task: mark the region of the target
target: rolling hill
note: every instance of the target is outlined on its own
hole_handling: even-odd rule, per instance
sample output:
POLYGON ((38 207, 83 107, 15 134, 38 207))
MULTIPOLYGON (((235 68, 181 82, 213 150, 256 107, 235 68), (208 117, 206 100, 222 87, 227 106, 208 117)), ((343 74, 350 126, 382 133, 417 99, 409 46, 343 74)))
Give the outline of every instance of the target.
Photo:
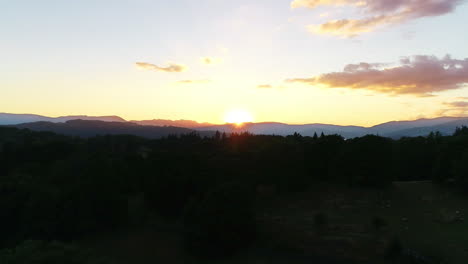
MULTIPOLYGON (((48 131, 60 134, 83 137, 91 137, 99 135, 131 135, 154 139, 155 139, 175 134, 175 135, 188 134, 194 131, 190 129, 177 127, 168 127, 144 126, 127 122, 110 122, 91 120, 72 120, 62 123, 57 123, 41 121, 40 122, 26 123, 12 126, 21 129, 29 129, 35 131, 48 131)), ((199 132, 203 135, 211 135, 214 133, 208 132, 199 132)))

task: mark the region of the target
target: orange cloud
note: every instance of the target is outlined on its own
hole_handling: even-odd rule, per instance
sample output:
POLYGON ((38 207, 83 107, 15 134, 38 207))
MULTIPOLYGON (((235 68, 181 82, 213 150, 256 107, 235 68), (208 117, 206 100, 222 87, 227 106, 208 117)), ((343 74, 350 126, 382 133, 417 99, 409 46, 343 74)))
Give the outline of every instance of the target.
POLYGON ((442 104, 446 107, 446 108, 439 110, 436 114, 440 116, 453 116, 464 117, 468 116, 468 102, 466 101, 455 101, 453 102, 447 102, 442 104))
POLYGON ((273 86, 269 84, 261 84, 263 85, 258 85, 257 88, 265 89, 272 88, 273 88, 273 86))
POLYGON ((294 82, 333 88, 364 89, 381 93, 396 94, 411 94, 421 96, 431 96, 432 93, 463 88, 468 82, 468 58, 461 60, 453 59, 448 55, 441 59, 434 56, 420 56, 406 57, 402 58, 397 66, 392 67, 388 64, 378 63, 368 63, 352 64, 346 65, 342 72, 332 72, 309 78, 301 78, 285 80, 288 82, 294 82))
POLYGON ((165 67, 161 67, 154 64, 152 64, 144 62, 136 62, 136 66, 142 69, 157 71, 168 72, 182 72, 186 70, 188 68, 185 66, 180 64, 176 64, 170 63, 169 66, 165 67))
POLYGON ((352 20, 346 19, 338 20, 334 20, 318 25, 311 25, 307 27, 310 32, 321 34, 327 34, 344 36, 351 37, 355 36, 359 34, 374 31, 376 28, 386 24, 396 23, 402 21, 403 17, 381 15, 364 19, 356 19, 352 20))
POLYGON ((320 34, 329 34, 345 36, 354 36, 358 34, 373 31, 380 27, 404 22, 424 17, 444 15, 453 11, 462 0, 410 0, 406 1, 402 0, 369 0, 365 1, 357 0, 296 0, 291 3, 291 8, 298 8, 303 7, 313 9, 320 6, 340 6, 345 5, 352 6, 363 11, 364 17, 356 19, 346 19, 332 20, 322 24, 308 26, 308 29, 312 32, 320 34))
POLYGON ((202 57, 201 60, 202 63, 208 65, 213 65, 221 63, 223 61, 219 58, 211 57, 202 57))

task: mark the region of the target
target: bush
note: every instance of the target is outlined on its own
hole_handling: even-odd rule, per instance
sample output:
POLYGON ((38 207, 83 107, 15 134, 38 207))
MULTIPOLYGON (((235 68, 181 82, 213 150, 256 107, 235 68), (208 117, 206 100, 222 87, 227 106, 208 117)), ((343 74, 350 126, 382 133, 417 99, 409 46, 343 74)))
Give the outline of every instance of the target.
POLYGON ((374 230, 379 231, 386 226, 387 226, 387 222, 381 217, 374 217, 372 220, 372 226, 376 229, 374 230))
POLYGON ((101 258, 98 258, 89 253, 89 251, 83 250, 76 247, 58 242, 31 241, 25 241, 13 249, 5 249, 0 251, 0 263, 5 264, 65 264, 63 263, 72 264, 105 264, 110 263, 101 258))
POLYGON ((255 238, 255 217, 252 209, 253 191, 233 185, 227 185, 218 188, 197 201, 192 201, 186 209, 183 222, 186 248, 192 255, 203 257, 219 257, 229 255, 246 246, 255 238))
POLYGON ((395 261, 401 258, 403 254, 403 246, 399 238, 393 238, 387 248, 385 252, 385 258, 388 260, 395 261))
POLYGON ((316 227, 316 228, 321 229, 326 228, 326 227, 328 224, 328 218, 326 214, 322 213, 317 213, 314 217, 314 223, 316 227))

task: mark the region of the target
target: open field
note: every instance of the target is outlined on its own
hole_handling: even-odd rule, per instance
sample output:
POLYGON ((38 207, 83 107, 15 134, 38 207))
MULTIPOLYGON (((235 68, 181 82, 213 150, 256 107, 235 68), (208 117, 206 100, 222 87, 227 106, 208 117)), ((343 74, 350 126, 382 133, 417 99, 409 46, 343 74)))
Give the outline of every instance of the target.
MULTIPOLYGON (((430 260, 454 264, 464 264, 468 258, 468 224, 463 218, 468 212, 466 199, 448 190, 434 185, 430 182, 396 182, 393 188, 383 191, 355 189, 345 187, 319 186, 308 192, 285 196, 277 195, 259 200, 257 207, 257 216, 259 227, 259 238, 250 248, 228 260, 209 262, 226 264, 237 263, 386 263, 382 260, 390 241, 397 236, 407 251, 430 260), (375 219, 382 219, 381 227, 376 227, 375 219), (323 223, 318 223, 317 216, 324 218, 323 223)), ((95 238, 84 243, 114 258, 121 264, 131 263, 139 264, 154 263, 207 263, 209 261, 197 261, 185 255, 179 224, 157 224, 153 224, 143 229, 124 232, 108 237, 95 238)))
POLYGON ((430 182, 396 182, 390 190, 382 191, 342 188, 322 186, 313 191, 277 201, 274 206, 264 211, 265 226, 270 226, 270 232, 277 231, 283 244, 301 248, 306 252, 317 252, 315 254, 338 255, 364 262, 368 261, 372 263, 382 258, 390 242, 397 236, 405 248, 414 254, 433 260, 442 260, 446 263, 465 263, 468 258, 468 224, 463 218, 468 212, 468 200, 449 190, 434 185, 430 182), (324 215, 327 219, 326 226, 317 227, 315 215, 324 215), (374 219, 379 219, 381 227, 377 228, 374 219), (369 252, 376 252, 372 256, 369 252))

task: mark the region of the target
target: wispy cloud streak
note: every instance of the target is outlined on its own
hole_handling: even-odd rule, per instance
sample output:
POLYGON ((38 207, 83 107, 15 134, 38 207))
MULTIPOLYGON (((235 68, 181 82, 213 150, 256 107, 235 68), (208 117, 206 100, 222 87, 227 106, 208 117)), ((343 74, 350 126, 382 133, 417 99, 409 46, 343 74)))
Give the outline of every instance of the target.
POLYGON ((183 65, 179 64, 170 63, 169 66, 165 67, 162 67, 154 64, 143 62, 136 62, 136 66, 142 69, 149 70, 164 72, 168 72, 172 73, 177 72, 181 72, 186 71, 187 67, 183 65))

